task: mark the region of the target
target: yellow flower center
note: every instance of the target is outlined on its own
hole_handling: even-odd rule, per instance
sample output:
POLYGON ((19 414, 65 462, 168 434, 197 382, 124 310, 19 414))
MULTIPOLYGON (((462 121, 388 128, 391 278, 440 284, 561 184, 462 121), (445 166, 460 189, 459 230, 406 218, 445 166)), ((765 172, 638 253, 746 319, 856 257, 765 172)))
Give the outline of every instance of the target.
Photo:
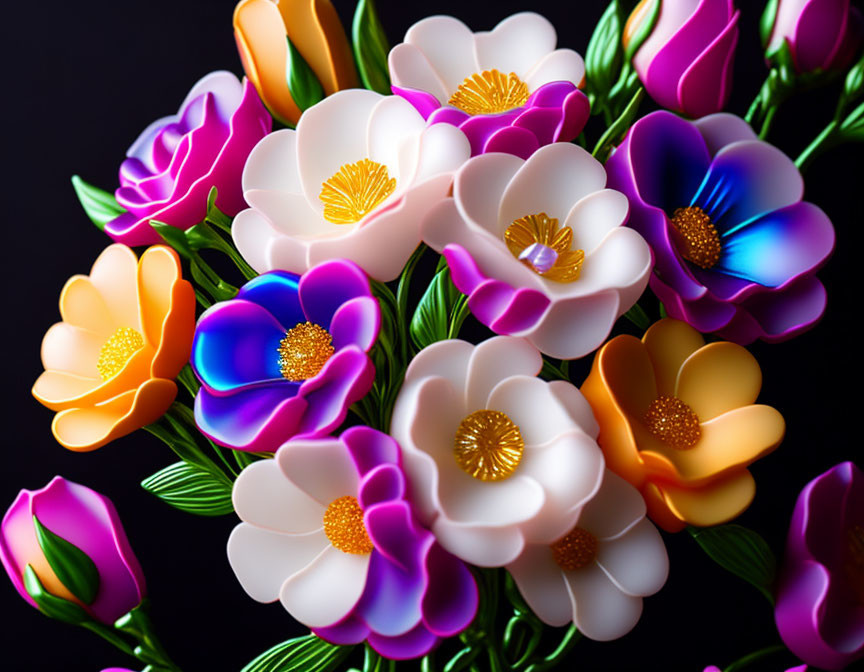
POLYGON ((454 440, 454 456, 460 467, 471 476, 482 481, 496 481, 505 479, 512 475, 521 460, 524 449, 524 441, 519 429, 505 413, 489 410, 479 410, 465 417, 460 424, 454 440))
POLYGON ((319 197, 324 206, 323 217, 332 224, 350 224, 359 221, 396 190, 396 179, 390 177, 386 166, 366 158, 355 163, 345 164, 331 177, 323 183, 319 197))
POLYGON ((853 591, 860 605, 864 606, 864 529, 859 525, 855 525, 847 529, 847 542, 849 554, 846 565, 847 575, 853 591))
POLYGON ((144 346, 144 340, 141 334, 131 327, 120 327, 101 347, 96 367, 102 380, 106 381, 121 371, 131 357, 144 346))
POLYGON ((568 283, 578 279, 585 256, 584 251, 579 249, 571 250, 573 235, 570 227, 559 228, 558 220, 550 217, 545 213, 527 215, 516 220, 505 231, 504 240, 512 254, 530 268, 543 277, 557 282, 568 283))
POLYGON ((572 529, 569 533, 551 545, 554 560, 564 571, 571 571, 580 569, 591 563, 596 558, 598 547, 598 541, 596 537, 586 530, 577 526, 572 529))
POLYGON ((345 553, 362 555, 371 553, 374 547, 368 535, 364 522, 363 512, 356 498, 350 495, 337 498, 330 503, 325 512, 323 519, 323 525, 326 536, 332 545, 337 549, 345 553))
POLYGON ((687 260, 704 269, 709 269, 716 265, 720 258, 722 250, 719 233, 711 221, 710 217, 697 205, 683 208, 679 208, 675 211, 671 220, 672 225, 679 235, 678 248, 682 256, 687 260))
POLYGON ((691 408, 677 397, 661 396, 651 403, 643 419, 649 431, 659 440, 676 449, 682 450, 691 448, 696 445, 701 436, 701 431, 698 418, 691 408))
POLYGON ((496 114, 520 107, 526 103, 529 97, 528 86, 514 73, 505 75, 497 70, 493 69, 469 76, 460 84, 447 103, 471 115, 490 114, 496 114))
POLYGON ((297 325, 288 331, 278 346, 279 360, 279 366, 283 377, 290 381, 299 381, 306 380, 316 375, 322 368, 334 352, 331 335, 323 328, 316 324, 305 322, 297 325))

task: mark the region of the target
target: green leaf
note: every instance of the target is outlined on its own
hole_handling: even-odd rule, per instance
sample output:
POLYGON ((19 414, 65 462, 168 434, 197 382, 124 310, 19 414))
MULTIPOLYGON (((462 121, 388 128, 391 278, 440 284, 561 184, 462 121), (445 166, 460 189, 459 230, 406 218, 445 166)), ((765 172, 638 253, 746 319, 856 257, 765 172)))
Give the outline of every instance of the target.
POLYGON ((330 672, 336 669, 350 653, 353 647, 349 646, 338 646, 327 643, 313 634, 289 640, 277 645, 266 651, 245 666, 241 672, 330 672))
POLYGON ((387 61, 389 50, 389 45, 374 4, 374 0, 359 0, 355 10, 352 28, 353 49, 356 62, 361 79, 366 88, 388 96, 391 92, 391 85, 387 61))
POLYGON ((422 349, 435 342, 447 339, 449 334, 451 312, 462 294, 453 286, 449 270, 446 266, 437 272, 418 303, 410 323, 410 335, 417 348, 422 349))
POLYGON ((73 595, 86 604, 92 604, 99 590, 100 580, 98 569, 92 559, 78 547, 46 528, 34 514, 33 521, 37 540, 50 566, 59 580, 73 595))
POLYGON ((641 22, 636 30, 631 37, 625 50, 625 59, 628 63, 652 32, 658 20, 661 6, 660 0, 652 0, 652 6, 648 15, 641 22))
POLYGON ((36 603, 41 611, 49 617, 71 624, 78 624, 90 620, 90 617, 84 609, 78 605, 56 596, 46 591, 31 565, 27 564, 24 574, 24 583, 26 591, 36 603))
POLYGON ((195 253, 187 240, 185 231, 164 223, 153 220, 150 220, 150 225, 159 235, 163 241, 177 251, 184 258, 191 259, 195 253))
POLYGON ((592 153, 593 156, 604 163, 611 149, 626 133, 636 116, 645 92, 641 85, 635 93, 625 109, 612 125, 607 130, 599 140, 592 153))
POLYGON ((857 63, 854 64, 847 74, 844 83, 844 87, 843 96, 849 101, 855 100, 864 93, 864 56, 862 56, 857 63))
POLYGON ((774 605, 773 591, 776 574, 776 559, 768 545, 758 533, 739 525, 731 524, 713 527, 701 528, 688 527, 689 532, 706 553, 721 567, 754 585, 774 605))
POLYGON ((585 59, 586 76, 587 86, 591 92, 602 97, 608 92, 615 80, 621 64, 621 32, 622 28, 619 17, 618 0, 612 0, 607 7, 596 27, 587 48, 585 59))
MULTIPOLYGON (((768 0, 765 8, 761 16, 759 30, 763 50, 767 48, 774 27, 779 5, 779 0, 768 0)), ((770 57, 767 53, 766 55, 770 57)))
POLYGON ((324 96, 323 88, 314 73, 293 44, 290 39, 286 37, 288 43, 286 70, 288 77, 287 83, 292 98, 301 112, 321 101, 324 96))
POLYGON ((234 512, 231 497, 232 488, 230 483, 216 478, 213 474, 195 465, 185 462, 178 462, 163 469, 142 481, 141 486, 146 490, 171 506, 186 512, 202 516, 219 516, 234 512))
POLYGON ((98 229, 103 231, 106 223, 127 211, 118 204, 113 194, 89 184, 75 174, 71 179, 74 190, 86 214, 98 229))
POLYGON ((623 316, 626 318, 638 328, 644 331, 648 329, 651 323, 650 319, 642 307, 637 303, 632 306, 623 316))

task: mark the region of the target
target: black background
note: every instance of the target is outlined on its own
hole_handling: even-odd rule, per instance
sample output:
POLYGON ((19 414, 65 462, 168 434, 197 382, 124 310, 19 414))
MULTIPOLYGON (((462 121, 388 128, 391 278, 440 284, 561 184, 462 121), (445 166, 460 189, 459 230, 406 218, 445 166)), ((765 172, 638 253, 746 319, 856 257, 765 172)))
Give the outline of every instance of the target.
MULTIPOLYGON (((116 171, 127 147, 151 120, 174 112, 193 83, 205 73, 221 68, 242 74, 231 29, 232 0, 151 0, 145 2, 13 3, 4 9, 3 181, 0 196, 3 217, 2 372, 2 447, 0 511, 10 504, 20 488, 37 489, 58 473, 103 492, 114 500, 146 575, 154 620, 169 651, 184 670, 236 671, 262 650, 301 631, 279 605, 258 605, 244 594, 226 562, 225 543, 236 518, 201 519, 173 510, 139 489, 138 481, 174 460, 163 444, 140 432, 90 454, 74 454, 57 445, 50 432, 51 413, 33 400, 28 391, 40 372, 39 347, 44 331, 59 318, 57 300, 64 281, 74 273, 86 273, 108 239, 90 224, 78 205, 68 177, 75 173, 110 191, 116 187, 116 171)), ((807 481, 843 459, 861 463, 860 410, 861 348, 856 317, 861 311, 862 156, 860 146, 838 149, 814 163, 807 177, 806 197, 827 211, 837 230, 837 251, 820 275, 830 293, 827 315, 814 330, 785 344, 751 346, 765 373, 761 401, 779 409, 787 418, 787 438, 778 450, 752 467, 758 486, 756 501, 738 521, 759 531, 779 553, 797 493, 807 481)), ((701 670, 706 664, 724 665, 749 652, 778 641, 770 606, 754 589, 715 566, 684 533, 666 536, 671 564, 670 580, 659 595, 646 599, 642 620, 633 632, 616 643, 580 642, 570 659, 577 670, 701 670)), ((46 619, 22 601, 9 583, 0 579, 0 670, 98 670, 113 665, 137 665, 90 633, 46 619)), ((531 9, 543 13, 558 29, 559 44, 583 53, 605 3, 600 0, 485 3, 445 0, 427 3, 378 0, 379 11, 391 44, 397 44, 411 24, 431 13, 454 14, 476 30, 487 30, 513 12, 531 9)), ((795 98, 782 111, 771 139, 794 158, 833 113, 837 85, 795 98)), ((756 29, 763 2, 744 1, 731 110, 743 114, 765 75, 756 29)), ((795 662, 780 655, 753 669, 780 670, 795 662)), ((335 3, 349 26, 353 1, 335 3)), ((572 368, 578 384, 590 358, 572 368)))

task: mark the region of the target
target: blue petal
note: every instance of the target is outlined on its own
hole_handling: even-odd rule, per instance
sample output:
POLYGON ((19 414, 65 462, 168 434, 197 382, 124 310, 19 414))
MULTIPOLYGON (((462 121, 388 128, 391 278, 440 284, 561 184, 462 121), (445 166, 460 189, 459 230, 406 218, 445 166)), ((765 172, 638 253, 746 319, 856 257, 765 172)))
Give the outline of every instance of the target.
POLYGON ((282 271, 272 271, 259 276, 250 281, 242 287, 236 298, 256 303, 269 311, 283 327, 283 331, 287 331, 298 324, 306 321, 299 299, 298 289, 300 277, 294 274, 282 271))

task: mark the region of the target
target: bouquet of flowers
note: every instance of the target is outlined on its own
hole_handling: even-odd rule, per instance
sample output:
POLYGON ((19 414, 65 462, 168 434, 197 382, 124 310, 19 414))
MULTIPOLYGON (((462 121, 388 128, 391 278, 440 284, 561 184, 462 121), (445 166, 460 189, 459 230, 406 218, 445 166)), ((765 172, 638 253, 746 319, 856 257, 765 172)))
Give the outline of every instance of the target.
MULTIPOLYGON (((277 602, 310 633, 278 644, 249 662, 242 672, 384 671, 414 660, 424 672, 541 672, 564 662, 582 638, 605 642, 623 637, 641 620, 644 598, 661 591, 670 569, 663 532, 688 534, 720 566, 750 583, 771 602, 783 645, 755 651, 726 666, 730 672, 787 650, 806 665, 837 671, 864 656, 864 473, 847 461, 814 478, 798 496, 781 562, 757 532, 733 523, 756 495, 749 466, 778 447, 787 429, 780 411, 758 402, 763 373, 748 344, 785 341, 815 326, 826 308, 826 292, 816 273, 834 251, 834 225, 818 206, 805 200, 802 173, 816 156, 842 143, 864 141, 864 18, 848 0, 769 0, 760 23, 768 76, 744 118, 727 111, 740 17, 731 0, 611 0, 583 55, 557 46, 556 28, 537 12, 517 13, 482 33, 447 15, 421 19, 391 49, 372 0, 358 0, 349 38, 329 0, 240 0, 232 22, 245 77, 218 70, 194 84, 177 112, 148 125, 128 150, 113 194, 76 176, 72 184, 89 219, 112 240, 85 275, 71 277, 60 292, 60 321, 46 331, 33 397, 55 412, 52 434, 69 451, 90 452, 142 428, 169 447, 177 459, 140 483, 148 493, 185 514, 240 518, 226 542, 228 561, 242 588, 257 602, 277 602), (779 108, 799 91, 840 84, 833 119, 794 161, 767 140, 779 108)), ((22 490, 2 520, 0 559, 23 599, 46 615, 100 635, 147 672, 179 672, 148 616, 144 576, 111 500, 59 475, 39 491, 22 490)))

